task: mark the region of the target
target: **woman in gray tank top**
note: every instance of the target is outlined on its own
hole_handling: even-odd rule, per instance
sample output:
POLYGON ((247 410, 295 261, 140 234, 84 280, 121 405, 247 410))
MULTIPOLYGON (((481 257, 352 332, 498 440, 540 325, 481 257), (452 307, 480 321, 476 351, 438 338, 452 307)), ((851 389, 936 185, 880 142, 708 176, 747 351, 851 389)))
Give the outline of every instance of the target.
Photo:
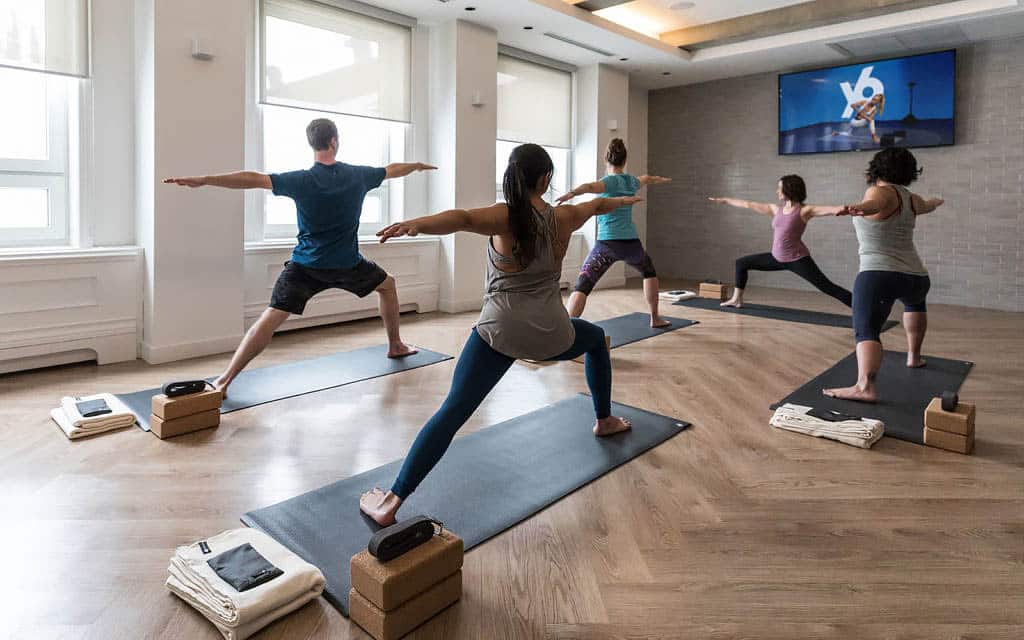
POLYGON ((897 299, 904 304, 903 322, 908 342, 907 367, 916 368, 924 366, 921 350, 927 327, 926 296, 930 287, 930 277, 916 250, 913 239, 917 217, 931 212, 943 204, 942 198, 925 199, 906 188, 921 174, 912 152, 902 148, 887 148, 877 153, 870 163, 866 175, 869 186, 862 202, 848 207, 854 216, 854 224, 859 244, 860 268, 853 290, 853 317, 857 343, 858 379, 854 386, 824 390, 825 396, 873 403, 877 400, 876 379, 882 360, 881 329, 897 299))
POLYGON ((393 224, 378 233, 382 243, 391 238, 424 234, 446 235, 463 230, 489 236, 486 289, 482 313, 458 360, 447 400, 420 431, 390 492, 376 488, 362 495, 359 508, 381 525, 393 524, 398 509, 442 457, 453 437, 516 360, 570 360, 586 354, 585 371, 597 418, 593 430, 596 436, 607 436, 629 430, 629 421, 611 415, 611 365, 603 329, 588 322, 570 317, 562 303, 559 283, 564 255, 571 235, 593 216, 641 201, 637 197, 599 198, 583 204, 553 207, 543 200, 552 176, 553 164, 544 148, 528 143, 513 150, 504 176, 503 191, 506 202, 479 209, 446 211, 439 214, 393 224))

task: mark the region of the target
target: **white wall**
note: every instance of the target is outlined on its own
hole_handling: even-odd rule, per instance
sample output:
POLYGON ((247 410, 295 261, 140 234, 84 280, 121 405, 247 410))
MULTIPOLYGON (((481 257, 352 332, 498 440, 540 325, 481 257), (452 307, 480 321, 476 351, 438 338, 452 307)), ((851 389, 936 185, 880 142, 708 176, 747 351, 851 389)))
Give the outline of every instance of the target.
MULTIPOLYGON (((604 158, 608 143, 614 136, 629 141, 629 103, 630 95, 628 74, 603 65, 590 65, 577 71, 577 109, 576 142, 574 149, 574 180, 576 184, 598 180, 604 175, 606 164, 604 158), (616 130, 609 129, 610 121, 615 121, 616 130)), ((611 267, 598 284, 599 288, 622 286, 625 282, 625 268, 621 262, 611 267)), ((596 242, 596 221, 591 221, 583 229, 587 250, 596 242)))
POLYGON ((244 201, 241 191, 208 189, 192 190, 159 183, 164 177, 234 171, 243 165, 245 102, 246 41, 252 22, 253 3, 248 0, 225 0, 215 3, 191 0, 169 3, 156 0, 143 0, 135 5, 147 15, 152 11, 154 28, 151 33, 136 32, 146 65, 137 75, 137 116, 141 122, 152 118, 152 138, 145 128, 136 143, 138 155, 149 156, 148 142, 152 139, 153 170, 138 173, 138 243, 146 249, 145 304, 142 355, 149 362, 161 362, 232 349, 241 337, 243 298, 242 266, 244 201), (215 57, 211 62, 191 58, 191 38, 202 37, 215 57), (152 52, 151 67, 146 49, 152 52))
MULTIPOLYGON (((626 141, 628 152, 628 171, 636 176, 645 175, 648 171, 647 163, 648 147, 648 123, 647 119, 648 105, 648 90, 631 86, 629 96, 629 137, 626 141)), ((646 247, 647 241, 647 205, 646 200, 633 206, 633 219, 638 231, 640 239, 646 247)), ((648 197, 648 192, 641 192, 641 196, 648 197)))
POLYGON ((92 50, 92 77, 82 83, 84 135, 81 163, 84 168, 81 214, 81 247, 134 245, 134 211, 133 102, 133 56, 133 0, 92 0, 93 45, 92 50))
MULTIPOLYGON (((448 209, 486 206, 494 201, 493 180, 497 123, 496 110, 497 39, 494 31, 461 20, 441 24, 432 30, 430 58, 430 157, 440 168, 431 178, 429 190, 430 210, 436 212, 448 209), (482 106, 472 106, 475 93, 481 98, 482 106)), ((440 307, 445 312, 458 312, 480 308, 482 301, 487 238, 466 233, 442 237, 440 307)))

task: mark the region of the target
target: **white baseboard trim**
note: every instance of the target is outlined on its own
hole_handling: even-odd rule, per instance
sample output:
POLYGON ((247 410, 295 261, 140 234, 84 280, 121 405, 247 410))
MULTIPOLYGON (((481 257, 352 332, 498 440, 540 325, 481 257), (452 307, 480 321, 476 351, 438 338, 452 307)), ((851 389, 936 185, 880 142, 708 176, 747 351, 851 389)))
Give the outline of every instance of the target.
POLYGON ((95 360, 99 365, 135 360, 137 356, 137 337, 133 328, 132 332, 127 334, 88 337, 80 339, 0 349, 0 373, 7 373, 71 363, 95 360))
POLYGON ((141 358, 151 364, 162 364, 175 361, 210 355, 214 355, 234 351, 241 340, 242 334, 167 345, 153 345, 144 340, 141 344, 141 358))
POLYGON ((31 370, 51 367, 80 362, 86 362, 99 359, 96 353, 93 349, 78 349, 66 352, 51 353, 35 356, 28 356, 15 359, 0 361, 0 374, 31 370))
POLYGON ((445 313, 460 313, 472 311, 479 311, 482 307, 482 296, 475 296, 458 299, 454 299, 446 298, 442 296, 439 303, 439 310, 445 313))

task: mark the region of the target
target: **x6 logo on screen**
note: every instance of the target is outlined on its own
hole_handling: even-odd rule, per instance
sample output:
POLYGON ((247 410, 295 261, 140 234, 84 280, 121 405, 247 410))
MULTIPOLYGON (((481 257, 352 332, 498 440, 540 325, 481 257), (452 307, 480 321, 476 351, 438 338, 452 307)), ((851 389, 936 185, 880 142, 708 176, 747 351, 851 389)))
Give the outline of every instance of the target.
POLYGON ((865 96, 865 92, 869 87, 872 91, 872 96, 877 94, 884 94, 884 85, 878 78, 870 77, 875 66, 868 66, 863 68, 855 86, 851 87, 849 82, 841 82, 840 86, 844 94, 847 103, 842 115, 842 119, 848 119, 853 116, 854 112, 853 104, 860 101, 869 99, 871 96, 865 96))

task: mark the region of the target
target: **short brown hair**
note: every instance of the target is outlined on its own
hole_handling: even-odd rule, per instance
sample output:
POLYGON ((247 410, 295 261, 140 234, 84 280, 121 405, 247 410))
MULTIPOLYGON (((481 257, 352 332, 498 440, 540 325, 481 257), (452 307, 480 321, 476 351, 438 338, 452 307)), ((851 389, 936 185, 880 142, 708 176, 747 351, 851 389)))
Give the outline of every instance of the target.
POLYGON ((308 142, 313 149, 317 151, 326 150, 330 149, 331 142, 338 137, 337 127, 333 121, 323 118, 319 118, 311 121, 306 129, 306 133, 308 142))
POLYGON ((793 174, 780 177, 782 195, 792 202, 802 204, 807 200, 807 192, 805 183, 801 176, 793 174))
POLYGON ((627 157, 627 151, 622 138, 614 138, 609 143, 605 158, 607 162, 613 166, 620 167, 625 164, 627 157))

